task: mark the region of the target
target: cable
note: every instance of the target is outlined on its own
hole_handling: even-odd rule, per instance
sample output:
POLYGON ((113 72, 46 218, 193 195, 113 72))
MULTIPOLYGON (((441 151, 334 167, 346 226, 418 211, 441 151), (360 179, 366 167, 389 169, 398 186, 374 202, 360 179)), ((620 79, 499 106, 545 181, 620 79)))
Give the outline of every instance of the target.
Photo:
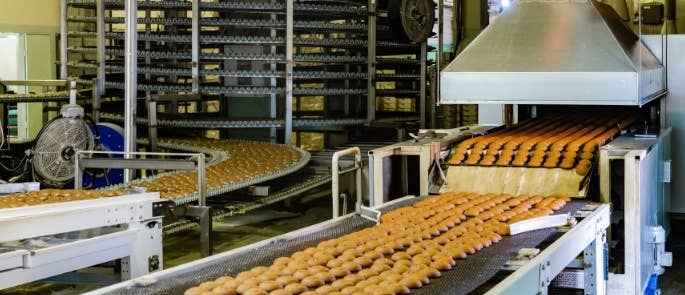
POLYGON ((22 165, 26 159, 27 157, 25 154, 24 156, 16 166, 12 168, 8 168, 8 167, 2 164, 2 162, 0 162, 0 167, 1 167, 7 171, 9 172, 13 172, 18 170, 22 165))
POLYGON ((2 122, 0 122, 0 148, 1 150, 4 145, 5 141, 4 127, 3 129, 2 122))

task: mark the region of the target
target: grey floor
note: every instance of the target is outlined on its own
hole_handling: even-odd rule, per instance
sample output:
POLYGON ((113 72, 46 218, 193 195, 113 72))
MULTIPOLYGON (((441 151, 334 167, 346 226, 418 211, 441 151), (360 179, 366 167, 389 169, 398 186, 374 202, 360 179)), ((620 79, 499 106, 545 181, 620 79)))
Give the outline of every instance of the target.
POLYGON ((685 294, 685 220, 672 221, 671 230, 667 244, 667 251, 673 252, 673 266, 666 269, 666 273, 660 278, 659 286, 662 290, 662 294, 668 295, 677 294, 685 294))

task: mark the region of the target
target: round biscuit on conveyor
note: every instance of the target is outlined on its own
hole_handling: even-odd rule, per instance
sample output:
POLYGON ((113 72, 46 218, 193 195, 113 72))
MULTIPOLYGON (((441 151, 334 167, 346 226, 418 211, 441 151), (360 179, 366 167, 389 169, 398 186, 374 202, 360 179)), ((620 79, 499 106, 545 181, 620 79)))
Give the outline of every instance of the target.
POLYGON ((249 289, 248 289, 243 292, 240 293, 243 295, 268 295, 268 292, 259 287, 253 287, 249 289))
POLYGON ((592 152, 583 152, 580 157, 581 157, 581 159, 585 160, 589 160, 593 158, 594 157, 594 153, 592 152))

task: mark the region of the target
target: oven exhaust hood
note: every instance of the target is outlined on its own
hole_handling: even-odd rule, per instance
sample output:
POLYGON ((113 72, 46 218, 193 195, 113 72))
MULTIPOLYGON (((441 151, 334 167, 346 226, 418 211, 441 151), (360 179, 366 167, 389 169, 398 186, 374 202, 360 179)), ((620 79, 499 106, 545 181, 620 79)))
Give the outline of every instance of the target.
POLYGON ((476 103, 614 105, 642 105, 665 93, 664 67, 654 55, 629 28, 624 25, 619 17, 609 5, 587 0, 546 1, 520 0, 505 11, 489 26, 450 64, 440 73, 441 104, 476 103))

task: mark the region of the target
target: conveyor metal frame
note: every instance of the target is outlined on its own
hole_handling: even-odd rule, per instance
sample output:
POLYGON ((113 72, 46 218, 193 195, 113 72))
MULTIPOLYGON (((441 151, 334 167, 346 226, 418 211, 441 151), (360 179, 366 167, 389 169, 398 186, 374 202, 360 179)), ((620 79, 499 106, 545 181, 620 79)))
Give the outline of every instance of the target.
POLYGON ((356 200, 355 209, 357 212, 362 204, 362 174, 363 164, 361 150, 357 147, 351 147, 334 153, 332 157, 331 169, 332 203, 332 217, 335 218, 340 216, 339 203, 341 198, 340 191, 340 175, 351 172, 355 172, 355 188, 356 200), (342 156, 354 155, 354 159, 353 166, 340 172, 340 165, 339 161, 342 156))
MULTIPOLYGON (((595 207, 584 219, 536 257, 495 286, 491 290, 488 294, 547 294, 548 283, 579 255, 585 251, 592 255, 585 257, 592 257, 592 263, 585 263, 587 275, 604 273, 603 239, 605 235, 604 231, 609 222, 610 205, 604 204, 595 207)), ((249 252, 261 247, 283 240, 290 240, 300 236, 317 232, 332 228, 339 221, 358 216, 360 212, 355 212, 269 239, 185 264, 125 282, 120 283, 93 291, 86 294, 116 294, 137 286, 143 286, 174 278, 179 275, 199 271, 206 265, 225 260, 239 254, 249 252)), ((604 294, 604 276, 598 274, 592 281, 596 290, 587 289, 585 294, 604 294)), ((378 210, 414 197, 408 196, 385 203, 372 209, 378 210)))
POLYGON ((502 294, 548 294, 548 289, 552 280, 558 275, 582 252, 584 259, 584 270, 585 294, 593 294, 600 295, 606 293, 606 258, 605 247, 606 231, 610 221, 610 204, 603 204, 561 237, 549 246, 529 262, 517 270, 486 293, 487 295, 502 294))
POLYGON ((212 254, 211 225, 211 207, 207 206, 206 201, 205 153, 171 153, 137 152, 131 153, 111 151, 77 151, 75 159, 75 173, 74 188, 81 189, 83 182, 83 173, 86 168, 105 168, 141 170, 145 169, 166 170, 179 170, 184 171, 193 170, 197 172, 198 186, 198 206, 186 205, 184 210, 180 210, 185 216, 198 218, 201 230, 200 237, 201 253, 202 257, 206 257, 212 254), (145 158, 84 158, 83 154, 92 155, 128 155, 132 157, 145 156, 145 158), (151 159, 150 156, 161 157, 185 157, 188 159, 151 159))
POLYGON ((649 277, 653 275, 653 265, 659 264, 659 259, 653 250, 652 237, 648 231, 649 226, 660 225, 668 230, 667 188, 670 177, 665 167, 670 164, 670 152, 671 128, 662 131, 656 138, 643 138, 631 136, 621 136, 610 143, 600 148, 599 168, 600 172, 600 197, 602 202, 611 202, 612 171, 611 166, 611 161, 616 160, 623 161, 624 165, 623 172, 624 180, 622 184, 624 193, 623 197, 624 243, 624 274, 611 273, 609 277, 609 289, 611 294, 633 294, 644 293, 649 277))
MULTIPOLYGON (((447 150, 456 142, 476 134, 482 134, 495 127, 487 125, 475 125, 455 129, 443 130, 433 130, 439 134, 446 134, 441 138, 420 138, 399 143, 375 149, 369 152, 369 191, 370 201, 373 206, 378 206, 388 201, 389 196, 387 196, 384 190, 384 182, 386 178, 384 174, 385 166, 384 159, 391 156, 403 156, 403 180, 401 181, 405 186, 407 182, 406 159, 407 156, 418 156, 420 165, 419 169, 419 195, 429 195, 431 188, 431 179, 430 175, 432 165, 434 165, 436 160, 444 158, 446 154, 440 155, 447 150)), ((419 137, 423 134, 420 132, 419 137)))
POLYGON ((144 193, 97 199, 5 209, 0 210, 0 242, 5 242, 42 237, 65 233, 116 226, 124 226, 123 230, 37 249, 21 249, 0 254, 0 289, 11 287, 84 268, 90 266, 122 258, 122 279, 135 278, 162 268, 162 228, 160 216, 155 216, 153 210, 154 204, 160 200, 158 193, 144 193))

